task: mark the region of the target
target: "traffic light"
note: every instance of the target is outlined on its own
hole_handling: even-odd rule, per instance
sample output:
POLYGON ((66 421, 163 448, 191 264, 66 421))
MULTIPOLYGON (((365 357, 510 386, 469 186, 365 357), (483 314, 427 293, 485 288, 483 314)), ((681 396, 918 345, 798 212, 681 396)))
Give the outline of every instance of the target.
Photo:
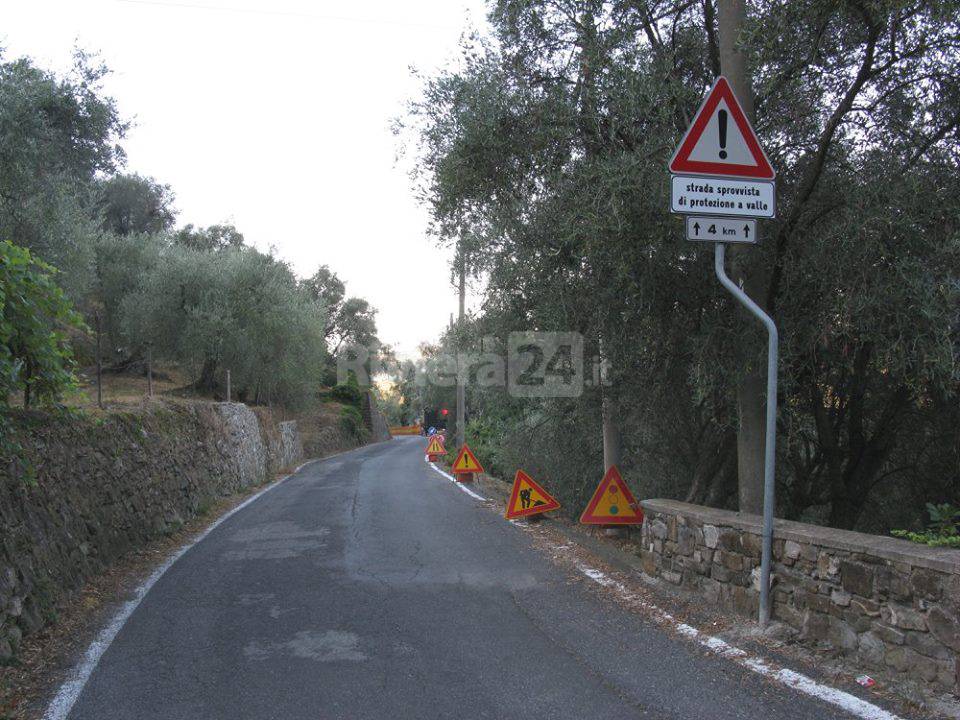
POLYGON ((442 408, 441 411, 440 410, 442 416, 445 417, 449 414, 449 410, 446 408, 442 408))

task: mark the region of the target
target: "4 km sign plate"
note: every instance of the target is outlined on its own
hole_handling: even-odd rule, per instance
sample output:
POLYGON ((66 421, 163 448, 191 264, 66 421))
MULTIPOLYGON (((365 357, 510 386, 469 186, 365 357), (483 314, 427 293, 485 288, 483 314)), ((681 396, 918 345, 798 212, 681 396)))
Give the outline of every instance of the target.
POLYGON ((719 242, 736 243, 755 243, 757 239, 756 230, 756 220, 744 218, 729 218, 702 216, 686 216, 686 239, 693 241, 719 242))
POLYGON ((675 175, 671 177, 671 212, 687 215, 718 215, 736 217, 775 218, 775 194, 774 183, 766 181, 742 180, 724 178, 675 175))

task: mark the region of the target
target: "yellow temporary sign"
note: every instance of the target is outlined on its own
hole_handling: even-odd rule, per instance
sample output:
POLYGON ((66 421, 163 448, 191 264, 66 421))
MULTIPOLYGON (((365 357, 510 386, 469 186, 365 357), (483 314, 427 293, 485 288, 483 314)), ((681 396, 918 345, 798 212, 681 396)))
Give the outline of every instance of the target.
POLYGON ((507 504, 505 518, 512 519, 541 513, 560 508, 559 502, 522 470, 517 470, 510 498, 507 504))
POLYGON ((446 452, 442 442, 440 440, 439 436, 435 435, 431 437, 426 450, 426 454, 431 455, 442 455, 446 452))
POLYGON ((580 518, 580 522, 586 524, 617 525, 642 524, 644 516, 641 506, 637 502, 615 466, 611 466, 605 475, 580 518))
POLYGON ((469 473, 482 473, 483 469, 478 460, 466 444, 464 444, 452 466, 452 470, 454 474, 469 473))

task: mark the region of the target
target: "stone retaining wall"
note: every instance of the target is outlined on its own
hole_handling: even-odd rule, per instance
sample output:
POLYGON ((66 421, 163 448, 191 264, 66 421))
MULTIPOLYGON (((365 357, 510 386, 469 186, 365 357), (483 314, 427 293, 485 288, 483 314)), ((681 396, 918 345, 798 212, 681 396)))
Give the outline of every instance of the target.
MULTIPOLYGON (((894 538, 869 535, 787 521, 776 520, 773 547, 773 618, 791 627, 801 641, 826 645, 853 657, 866 668, 897 674, 957 695, 960 691, 960 550, 927 547, 894 538)), ((643 501, 646 518, 642 532, 641 560, 646 574, 695 591, 726 611, 754 618, 758 609, 761 517, 666 500, 643 501)))
POLYGON ((10 659, 23 637, 53 619, 57 602, 132 548, 179 528, 184 521, 204 512, 218 499, 272 479, 279 470, 295 465, 303 456, 296 423, 274 423, 269 411, 254 411, 240 403, 151 403, 142 409, 109 411, 102 414, 51 415, 38 412, 19 413, 5 419, 4 432, 22 448, 0 460, 0 662, 10 659))
POLYGON ((291 468, 299 463, 304 457, 303 445, 296 421, 286 421, 278 424, 279 442, 271 450, 271 455, 276 466, 281 469, 291 468))
POLYGON ((368 391, 365 394, 362 404, 362 412, 367 427, 371 434, 371 442, 381 442, 389 440, 392 438, 390 431, 385 418, 379 408, 376 398, 372 392, 368 391))

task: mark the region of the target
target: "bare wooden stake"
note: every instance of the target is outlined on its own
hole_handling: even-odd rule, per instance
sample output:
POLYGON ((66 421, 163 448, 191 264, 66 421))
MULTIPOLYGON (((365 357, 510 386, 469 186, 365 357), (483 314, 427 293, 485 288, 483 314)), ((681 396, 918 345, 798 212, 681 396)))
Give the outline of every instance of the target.
POLYGON ((95 315, 96 343, 96 373, 97 395, 97 401, 98 407, 103 408, 102 385, 102 359, 101 348, 102 344, 101 340, 102 330, 101 316, 98 311, 95 315))
POLYGON ((148 345, 147 356, 147 368, 148 390, 148 397, 153 399, 153 386, 152 363, 152 345, 148 345))

